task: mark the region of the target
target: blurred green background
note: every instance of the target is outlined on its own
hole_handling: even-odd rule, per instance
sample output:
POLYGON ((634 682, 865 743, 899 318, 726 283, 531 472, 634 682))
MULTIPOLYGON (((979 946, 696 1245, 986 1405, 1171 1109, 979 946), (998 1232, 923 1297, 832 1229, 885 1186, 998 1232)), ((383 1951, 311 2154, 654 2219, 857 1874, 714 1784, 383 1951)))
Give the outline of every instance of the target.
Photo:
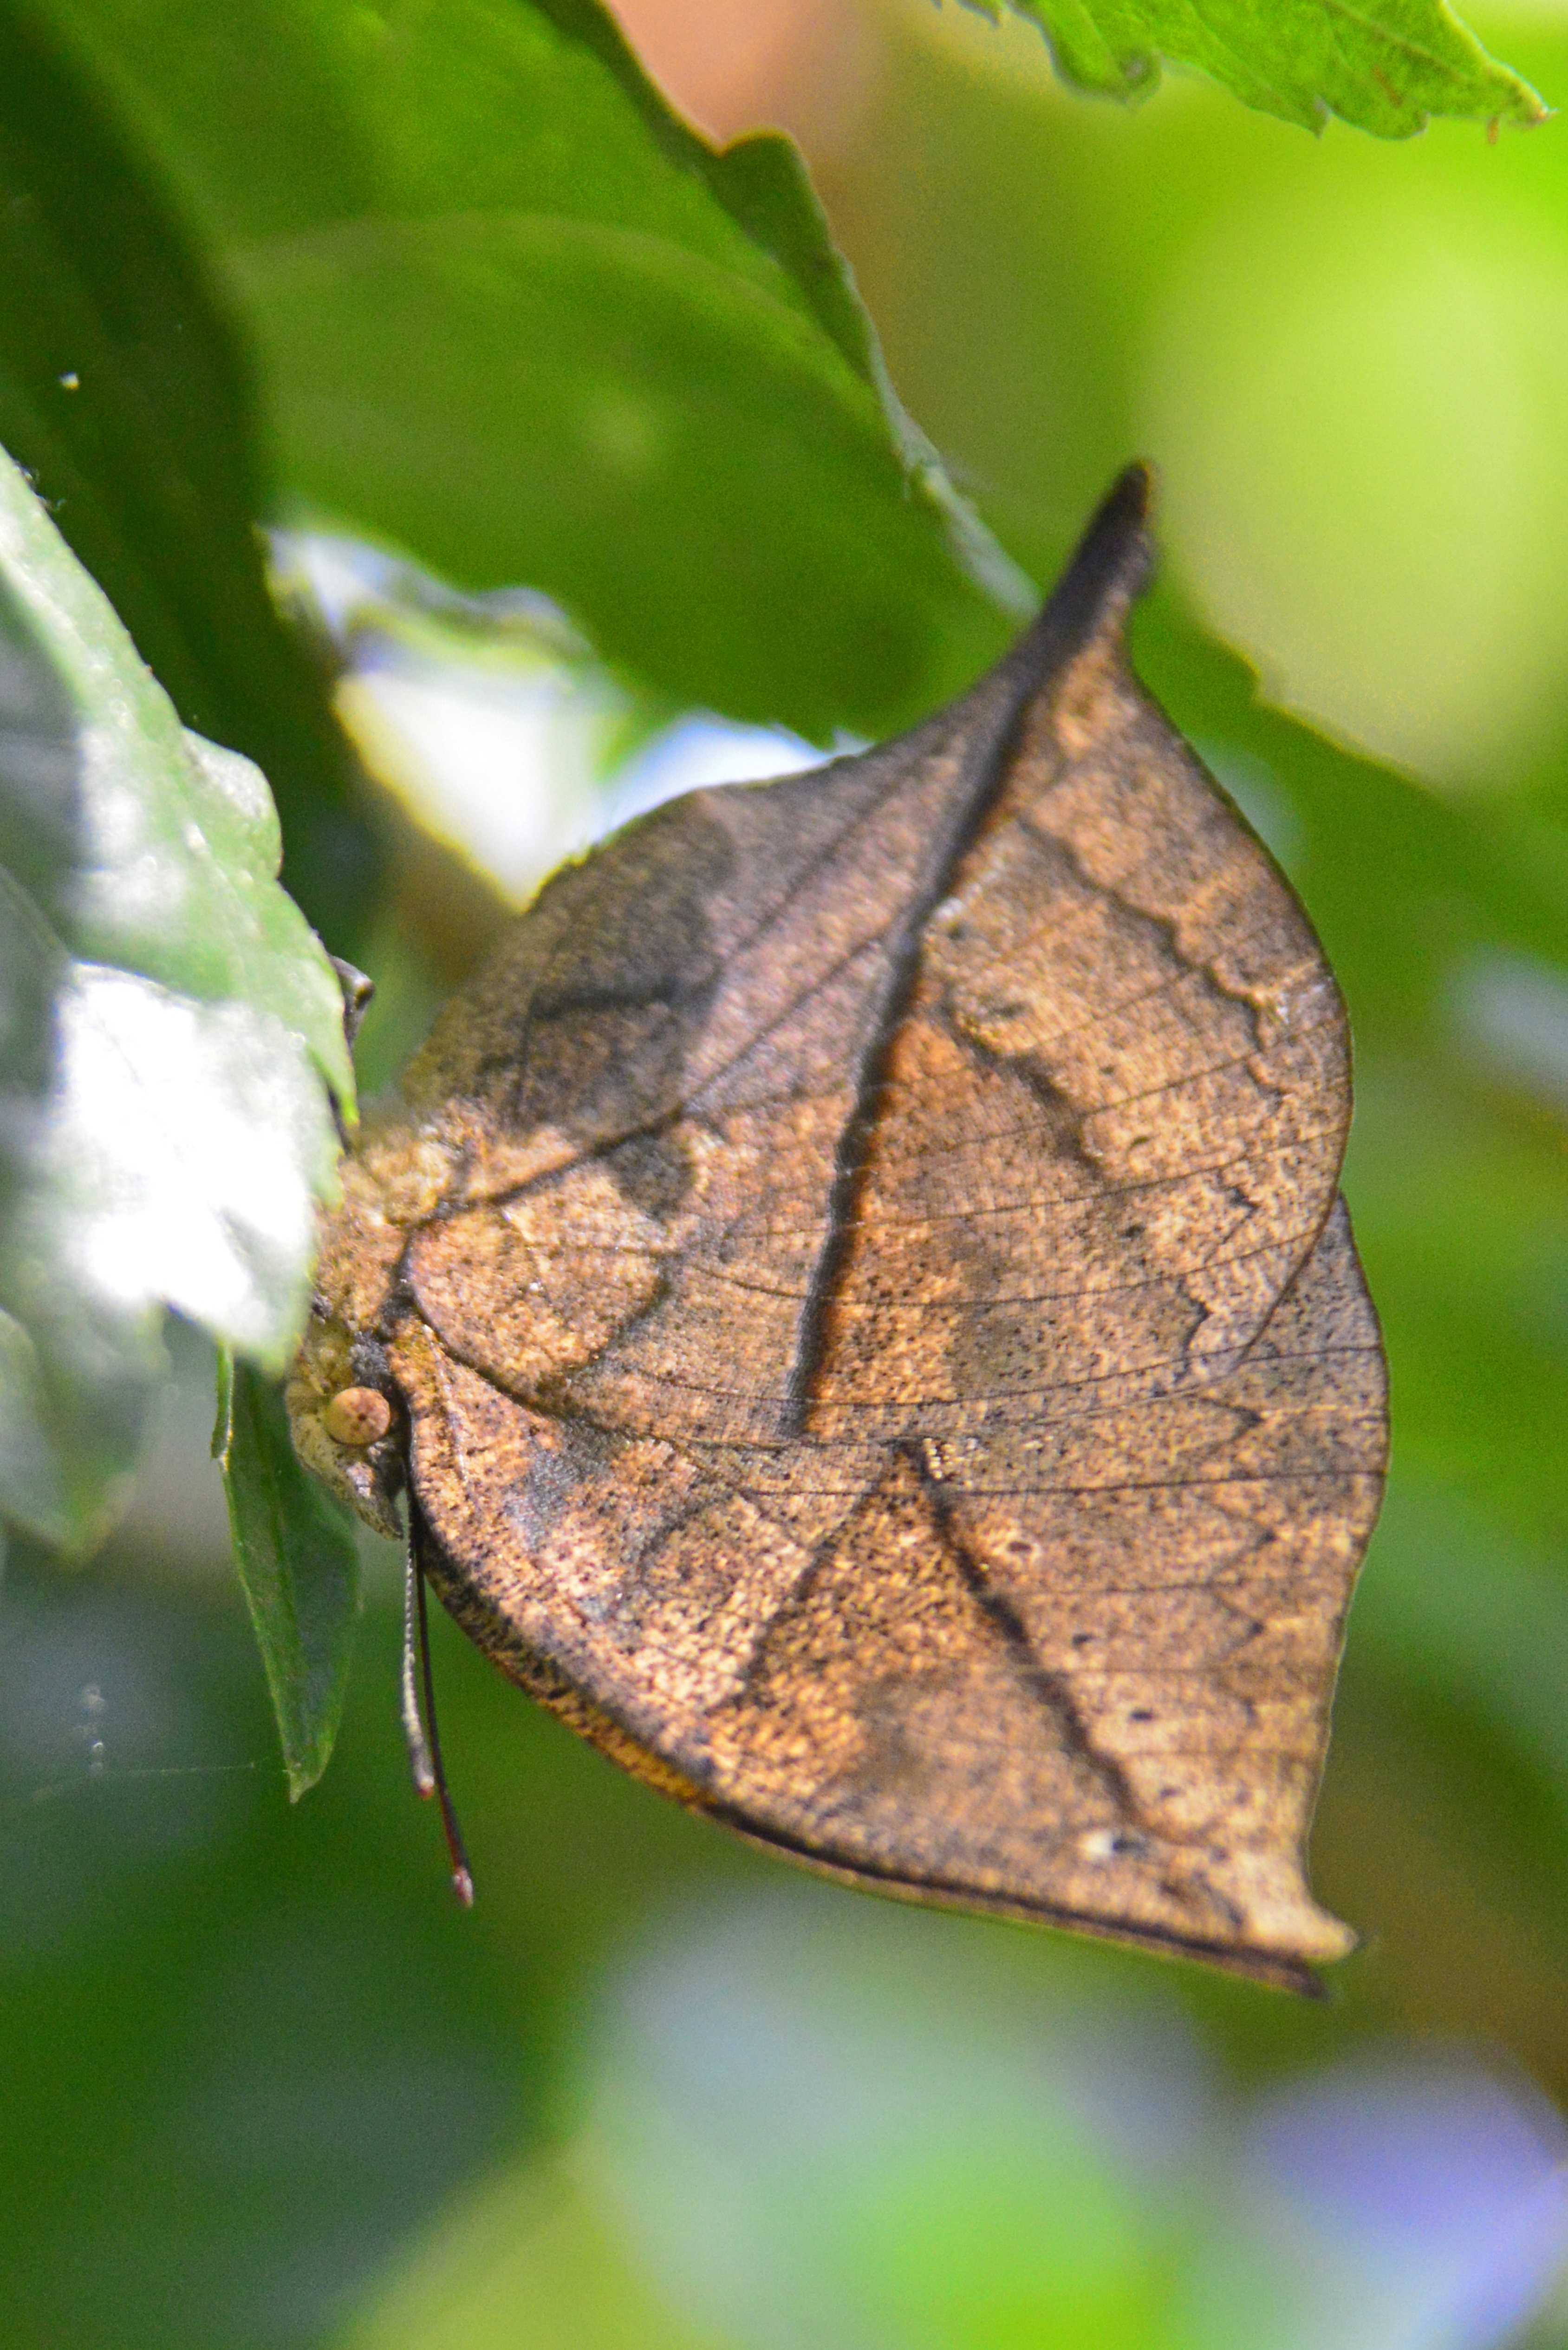
MULTIPOLYGON (((1134 452, 1161 468, 1164 572, 1135 634, 1143 673, 1292 873, 1344 983, 1356 1037, 1357 1113, 1345 1185, 1391 1355, 1395 1473, 1354 1613, 1312 1863, 1318 1897, 1366 1938, 1317 2006, 1046 1934, 904 1912, 796 1880, 628 1783, 520 1698, 444 1623, 435 1639, 445 1742, 481 1888, 472 1917, 452 1905, 431 1819, 410 1797, 397 1726, 397 1563, 375 1555, 348 1714, 327 1779, 291 1810, 206 1455, 211 1370, 189 1338, 131 1519, 85 1574, 13 1552, 0 1617, 0 2327, 15 2350, 1379 2350, 1568 2340, 1563 2126, 1568 2073, 1568 129, 1503 137, 1445 123, 1397 148, 1331 126, 1317 142, 1182 78, 1130 113, 1061 92, 1035 34, 919 1, 763 7, 640 3, 623 16, 674 96, 719 134, 778 120, 797 131, 907 402, 1021 567, 1047 582, 1109 476, 1134 452)), ((683 712, 567 646, 525 601, 459 602, 294 503, 277 559, 377 783, 351 786, 328 744, 314 805, 354 804, 390 883, 357 885, 361 952, 383 987, 363 1044, 368 1083, 387 1081, 449 984, 554 854, 701 757, 779 764, 790 743, 687 727, 654 784, 625 759, 683 712)), ((1481 36, 1558 104, 1568 104, 1568 13, 1479 16, 1481 36)), ((338 906, 342 830, 302 821, 291 850, 304 902, 338 906)))

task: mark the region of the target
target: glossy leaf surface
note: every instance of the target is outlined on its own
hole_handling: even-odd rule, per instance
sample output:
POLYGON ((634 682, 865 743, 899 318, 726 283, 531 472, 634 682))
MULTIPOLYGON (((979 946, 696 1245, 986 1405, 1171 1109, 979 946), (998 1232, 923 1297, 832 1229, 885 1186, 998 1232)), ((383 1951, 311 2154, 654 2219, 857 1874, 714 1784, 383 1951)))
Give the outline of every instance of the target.
POLYGON ((351 1111, 353 1090, 336 975, 301 915, 277 884, 278 825, 264 778, 247 761, 185 733, 102 595, 66 547, 19 471, 0 458, 0 967, 5 972, 5 1214, 0 1256, 5 1394, 6 1515, 66 1548, 88 1547, 110 1517, 162 1359, 158 1331, 169 1305, 257 1361, 282 1367, 303 1319, 317 1201, 332 1192, 337 1149, 331 1097, 351 1111))
POLYGON ((283 488, 470 588, 530 584, 561 599, 610 660, 670 697, 829 737, 836 728, 881 733, 946 697, 997 650, 1028 589, 957 495, 888 391, 872 333, 793 146, 767 134, 717 154, 671 114, 595 0, 470 0, 437 10, 406 1, 376 15, 337 0, 242 5, 210 17, 192 48, 184 10, 135 0, 62 0, 59 16, 88 50, 202 230, 252 338, 283 488))
POLYGON ((353 760, 329 710, 323 679, 271 604, 257 526, 268 501, 249 366, 209 268, 154 172, 87 77, 48 40, 43 23, 8 11, 0 16, 0 441, 27 471, 69 546, 98 581, 187 726, 255 760, 271 779, 284 819, 289 889, 337 946, 349 952, 377 875, 375 847, 351 801, 353 760))

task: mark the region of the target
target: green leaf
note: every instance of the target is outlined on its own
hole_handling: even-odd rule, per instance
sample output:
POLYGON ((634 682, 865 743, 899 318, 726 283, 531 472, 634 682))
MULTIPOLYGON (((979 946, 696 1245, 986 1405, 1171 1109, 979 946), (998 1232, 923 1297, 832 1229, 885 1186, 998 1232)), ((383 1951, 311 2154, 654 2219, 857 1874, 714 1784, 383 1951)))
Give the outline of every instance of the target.
POLYGON ((0 12, 0 436, 55 511, 62 535, 106 592, 186 724, 254 758, 278 788, 288 847, 287 884, 346 953, 376 882, 376 847, 350 799, 354 764, 312 660, 284 626, 269 598, 255 525, 268 500, 259 473, 249 372, 213 286, 177 219, 93 90, 52 47, 37 23, 0 12))
POLYGON ((996 652, 1033 592, 970 512, 892 398, 868 323, 793 147, 771 134, 716 153, 671 114, 594 0, 453 0, 442 9, 340 0, 242 0, 207 15, 193 44, 186 9, 134 0, 55 0, 200 223, 253 338, 283 481, 300 499, 410 553, 465 588, 532 584, 565 604, 608 659, 661 695, 826 738, 837 728, 879 735, 943 699, 996 652))
MULTIPOLYGON (((1063 78, 1082 89, 1127 99, 1144 96, 1158 84, 1161 63, 1200 68, 1249 106, 1317 131, 1332 113, 1384 139, 1415 136, 1437 115, 1532 126, 1549 111, 1536 92, 1511 69, 1493 59, 1442 0, 1376 0, 1355 6, 1344 0, 1210 0, 1201 9, 1190 0, 1012 0, 1010 5, 1042 26, 1063 78)), ((992 15, 1000 15, 1001 0, 979 0, 992 15)))
POLYGON ((280 1388, 224 1354, 220 1362, 219 1414, 213 1446, 223 1470, 236 1565, 258 1640, 280 1736, 291 1796, 296 1801, 322 1776, 332 1752, 347 1691, 359 1601, 358 1563, 353 1520, 295 1458, 280 1388))
POLYGON ((277 884, 278 823, 263 777, 246 760, 185 733, 98 588, 78 566, 16 468, 0 452, 0 1513, 62 1548, 85 1552, 111 1522, 134 1458, 150 1391, 162 1375, 161 1319, 169 1305, 254 1361, 280 1370, 296 1346, 307 1305, 317 1201, 334 1195, 337 1153, 333 1097, 350 1115, 354 1089, 337 976, 298 910, 277 884))

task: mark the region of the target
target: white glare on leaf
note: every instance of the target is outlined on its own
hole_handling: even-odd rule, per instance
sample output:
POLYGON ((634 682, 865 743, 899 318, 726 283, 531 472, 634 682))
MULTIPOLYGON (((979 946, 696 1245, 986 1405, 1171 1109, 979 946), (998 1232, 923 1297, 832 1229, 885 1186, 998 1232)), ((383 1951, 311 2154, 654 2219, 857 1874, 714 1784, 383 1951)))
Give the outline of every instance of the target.
POLYGON ((281 1360, 296 1335, 297 1268, 312 1246, 313 1199, 336 1152, 326 1101, 294 1038, 274 1015, 234 1001, 207 1006, 136 977, 97 966, 76 966, 59 1007, 63 1081, 47 1149, 57 1173, 53 1218, 67 1255, 98 1295, 130 1312, 162 1300, 236 1347, 265 1359, 281 1360))

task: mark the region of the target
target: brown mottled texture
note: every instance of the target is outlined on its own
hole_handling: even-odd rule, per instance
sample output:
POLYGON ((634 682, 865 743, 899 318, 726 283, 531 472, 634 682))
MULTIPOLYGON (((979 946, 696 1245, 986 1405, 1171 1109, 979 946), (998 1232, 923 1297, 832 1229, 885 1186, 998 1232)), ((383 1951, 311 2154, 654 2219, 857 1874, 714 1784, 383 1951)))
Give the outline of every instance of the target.
POLYGON ((552 881, 409 1070, 406 1115, 361 1147, 322 1253, 318 1316, 291 1389, 298 1449, 382 1524, 406 1459, 428 1566, 449 1608, 508 1671, 629 1767, 773 1847, 888 1892, 1067 1923, 1301 1984, 1352 1937, 1311 1903, 1302 1873, 1345 1607, 1378 1500, 1386 1444, 1382 1354, 1336 1186, 1350 1104, 1345 1014, 1323 955, 1291 890, 1129 672, 1122 629, 1147 565, 1142 473, 1115 490, 1048 608, 1005 662, 962 701, 901 742, 771 786, 702 791, 657 811, 552 881), (322 1406, 350 1381, 394 1399, 392 1433, 348 1461, 322 1430, 322 1406))

